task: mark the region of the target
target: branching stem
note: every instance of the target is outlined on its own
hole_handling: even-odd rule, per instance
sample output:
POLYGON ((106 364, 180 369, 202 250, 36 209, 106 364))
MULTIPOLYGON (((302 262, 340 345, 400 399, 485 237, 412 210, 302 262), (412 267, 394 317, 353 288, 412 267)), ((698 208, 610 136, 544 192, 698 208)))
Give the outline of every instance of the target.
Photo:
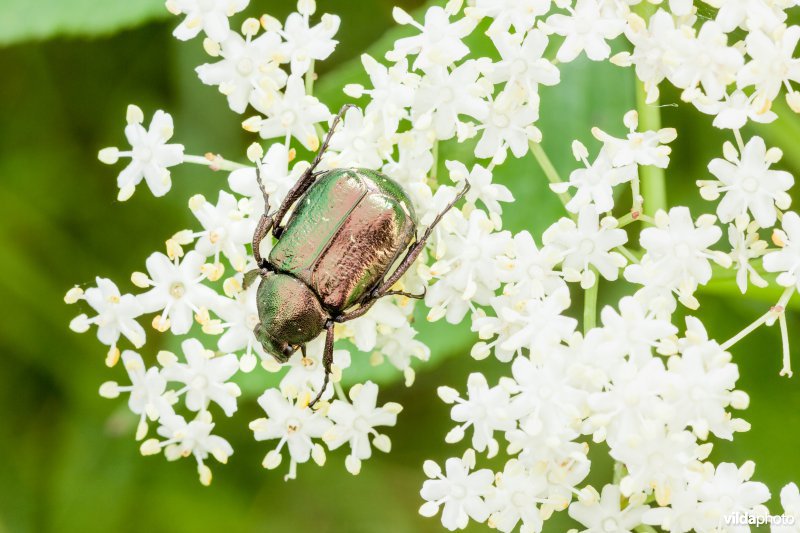
POLYGON ((218 155, 212 153, 208 153, 204 156, 190 155, 183 155, 183 163, 189 163, 198 164, 210 167, 213 170, 220 170, 231 171, 241 169, 250 168, 246 165, 227 160, 218 155))

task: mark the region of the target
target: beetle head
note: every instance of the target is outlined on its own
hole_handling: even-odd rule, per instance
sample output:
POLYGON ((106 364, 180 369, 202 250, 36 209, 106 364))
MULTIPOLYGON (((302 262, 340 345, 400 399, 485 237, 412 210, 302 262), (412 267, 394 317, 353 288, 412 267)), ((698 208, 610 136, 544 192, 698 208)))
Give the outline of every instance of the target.
POLYGON ((285 363, 300 346, 316 338, 322 331, 328 316, 315 293, 302 282, 291 276, 284 274, 274 274, 262 279, 257 294, 257 303, 260 321, 254 330, 255 336, 265 350, 281 363, 285 363))

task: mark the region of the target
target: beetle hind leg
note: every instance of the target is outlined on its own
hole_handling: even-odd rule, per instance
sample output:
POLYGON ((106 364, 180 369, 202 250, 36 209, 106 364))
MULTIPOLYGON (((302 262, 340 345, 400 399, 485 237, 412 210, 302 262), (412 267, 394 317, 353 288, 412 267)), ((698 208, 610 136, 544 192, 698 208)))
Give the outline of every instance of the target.
POLYGON ((333 360, 334 332, 334 321, 330 321, 326 326, 326 336, 322 362, 325 374, 323 383, 316 396, 308 405, 311 408, 319 401, 326 390, 330 381, 331 367, 333 360))
MULTIPOLYGON (((394 292, 389 289, 403 276, 412 265, 424 248, 432 232, 447 212, 455 206, 466 194, 470 188, 469 182, 465 180, 465 185, 452 201, 436 216, 432 222, 426 229, 421 237, 415 240, 408 249, 406 254, 400 264, 391 275, 378 286, 370 295, 369 299, 377 299, 394 292)), ((417 298, 424 297, 424 293, 417 298)))
POLYGON ((425 296, 428 289, 424 288, 422 294, 414 294, 403 291, 395 290, 389 290, 382 294, 382 296, 388 296, 395 295, 404 296, 408 298, 415 299, 424 299, 425 296))

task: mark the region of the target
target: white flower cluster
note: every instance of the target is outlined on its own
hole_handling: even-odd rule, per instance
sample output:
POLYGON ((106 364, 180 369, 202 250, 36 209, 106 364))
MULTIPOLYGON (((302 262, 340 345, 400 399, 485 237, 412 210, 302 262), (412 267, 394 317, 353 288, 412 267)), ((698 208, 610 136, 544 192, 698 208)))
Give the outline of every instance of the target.
MULTIPOLYGON (((782 155, 755 136, 745 144, 739 131, 747 120, 772 121, 771 102, 785 84, 791 107, 795 107, 793 30, 782 26, 787 5, 746 2, 721 6, 716 21, 706 21, 697 33, 691 28, 699 20, 691 3, 670 2, 670 10, 660 9, 645 20, 625 1, 560 3, 476 1, 465 17, 486 16, 493 18, 488 34, 505 60, 508 41, 522 43, 561 34, 555 59, 567 63, 583 52, 592 60, 610 59, 611 50, 606 41, 624 34, 634 46, 633 54, 618 54, 610 60, 619 65, 635 65, 649 104, 658 98, 658 85, 664 78, 683 90, 683 99, 716 116, 715 125, 733 130, 738 149, 729 142, 708 169, 718 179, 697 181, 703 198, 719 203, 716 215, 693 216, 687 207, 658 205, 659 199, 642 196, 642 181, 668 167, 674 129, 660 127, 640 132, 637 112, 625 114, 626 138, 617 138, 597 128, 591 132, 603 146, 592 160, 584 144, 573 142, 573 154, 583 164, 564 181, 548 176, 571 216, 555 221, 541 236, 541 248, 530 233, 495 232, 479 213, 483 235, 471 224, 443 254, 445 268, 430 267, 435 282, 427 297, 433 319, 443 316, 455 323, 471 312, 472 329, 481 337, 471 353, 478 360, 492 355, 511 364, 511 375, 492 387, 480 372, 470 375, 465 396, 446 386, 439 391, 457 425, 444 438, 453 444, 469 437, 471 447, 462 459, 448 458, 443 472, 435 463, 426 463, 421 514, 432 517, 441 508, 444 527, 463 529, 471 518, 502 531, 540 531, 552 512, 565 509, 589 531, 628 531, 654 524, 668 531, 717 531, 724 516, 740 513, 765 515, 769 491, 763 484, 749 481, 755 465, 711 464, 709 437, 732 439, 734 432, 749 430, 749 424, 729 412, 747 407, 748 394, 734 388, 739 374, 727 349, 759 325, 780 321, 784 343, 784 374, 790 375, 785 307, 798 286, 800 217, 789 211, 792 175, 771 168, 782 155), (749 283, 766 287, 766 273, 780 273, 775 283, 788 287, 781 299, 757 321, 723 345, 708 338, 700 319, 689 317, 683 337, 673 322, 678 303, 697 311, 697 289, 711 281, 716 269, 736 268, 738 285, 744 294, 749 283), (606 443, 617 466, 614 482, 601 491, 581 486, 590 468, 586 438, 606 443), (600 312, 601 326, 595 324, 598 277, 615 282, 621 275, 639 290, 600 312), (583 333, 577 331, 578 321, 569 316, 572 283, 585 290, 583 333), (493 457, 504 449, 509 457, 502 471, 476 470, 476 451, 493 457), (630 184, 634 203, 626 216, 611 216, 620 185, 630 184), (629 249, 628 224, 645 222, 637 240, 641 253, 629 249), (727 45, 726 34, 739 27, 747 31, 746 43, 727 45), (784 228, 773 233, 774 249, 760 236, 781 220, 784 228), (475 267, 495 256, 494 269, 475 267), (725 249, 722 224, 727 224, 729 248, 725 249), (772 44, 785 52, 763 51, 772 44), (568 11, 549 15, 552 6, 568 11)), ((538 101, 507 77, 507 86, 492 100, 501 101, 515 90, 520 104, 538 107, 538 101)), ((557 72, 555 63, 542 58, 542 49, 525 57, 538 62, 537 72, 557 72)), ((534 117, 514 113, 521 131, 535 132, 534 117)), ((533 132, 531 149, 547 169, 533 132)), ((493 80, 500 64, 482 67, 493 80)), ((490 124, 479 124, 463 131, 489 130, 490 124)), ((503 151, 495 154, 489 166, 502 163, 503 151)), ((475 149, 478 158, 492 155, 475 149)))
MULTIPOLYGON (((303 0, 283 24, 269 16, 244 21, 241 34, 230 29, 229 17, 245 8, 248 2, 181 0, 167 3, 173 13, 187 15, 174 34, 183 40, 205 33, 204 48, 217 61, 196 68, 201 81, 218 86, 233 111, 243 114, 249 106, 261 114, 245 120, 243 126, 267 139, 278 138, 266 151, 254 144, 247 153, 256 166, 237 164, 210 153, 203 156, 185 155, 183 145, 169 143, 173 127, 171 115, 158 110, 146 129, 142 109, 129 105, 125 133, 132 149, 124 151, 114 147, 101 150, 98 158, 111 165, 124 156, 132 160, 118 177, 119 200, 129 199, 142 179, 157 197, 171 189, 169 167, 182 163, 195 163, 230 172, 226 188, 213 201, 196 194, 187 203, 197 222, 197 229, 178 231, 166 241, 166 253, 154 252, 145 262, 145 272, 135 272, 131 278, 140 294, 122 294, 112 280, 97 278, 96 287, 71 289, 65 298, 68 304, 83 300, 97 315, 79 314, 70 327, 81 333, 96 325, 99 341, 109 347, 106 363, 113 367, 120 358, 120 336, 128 340, 137 350, 145 346, 146 334, 138 319, 147 314, 155 331, 188 337, 181 342, 182 358, 162 350, 149 366, 138 353, 127 349, 121 354, 130 386, 111 381, 100 386, 101 396, 113 398, 128 392, 130 409, 140 420, 136 435, 144 455, 164 452, 168 460, 190 455, 196 457, 201 481, 209 484, 212 474, 204 461, 210 454, 223 463, 234 451, 226 439, 212 434, 214 403, 227 416, 234 415, 241 392, 235 374, 254 371, 260 358, 262 368, 275 373, 281 368, 264 350, 252 331, 259 321, 256 303, 257 285, 244 289, 244 272, 255 267, 250 244, 264 204, 256 178, 257 167, 274 206, 280 203, 308 165, 296 162, 292 139, 311 151, 319 148, 318 123, 328 121, 332 113, 311 94, 315 61, 327 58, 335 49, 339 17, 324 14, 316 25, 311 23, 315 2, 303 0), (150 422, 155 422, 159 438, 147 438, 150 422)), ((289 456, 289 477, 295 477, 297 464, 313 459, 321 465, 326 459, 320 440, 331 450, 349 444, 345 468, 356 475, 374 447, 387 453, 391 447, 390 439, 375 428, 394 425, 401 406, 395 403, 377 404, 378 386, 371 382, 352 386, 347 397, 340 385, 342 371, 351 364, 348 349, 335 350, 332 382, 323 393, 323 406, 315 411, 306 406, 323 385, 325 372, 321 362, 324 341, 321 337, 308 345, 307 356, 298 353, 290 359, 277 387, 268 388, 258 400, 268 417, 250 423, 255 439, 278 441, 262 462, 266 468, 278 467, 286 450, 289 456)), ((385 359, 404 373, 407 384, 413 381, 412 359, 428 359, 430 350, 418 340, 409 319, 414 307, 407 297, 394 297, 378 303, 366 316, 337 330, 337 339, 348 339, 358 350, 380 354, 372 360, 376 364, 385 359)), ((340 158, 350 150, 366 160, 347 163, 380 168, 384 156, 374 156, 349 134, 358 119, 350 112, 346 127, 333 138, 340 158)), ((417 175, 410 162, 389 162, 406 175, 417 175)))
MULTIPOLYGON (((667 531, 717 531, 722 518, 733 513, 765 514, 769 489, 751 479, 754 464, 709 463, 710 437, 729 439, 750 425, 730 412, 748 406, 748 394, 735 388, 739 373, 728 349, 758 326, 780 322, 784 352, 784 374, 790 374, 785 306, 800 286, 800 216, 789 210, 792 175, 772 168, 782 154, 755 136, 744 142, 739 129, 749 120, 768 123, 777 116, 770 107, 783 86, 791 108, 800 109, 798 60, 792 57, 800 28, 784 26, 790 2, 752 0, 708 2, 716 11, 714 19, 698 17, 692 1, 672 0, 661 8, 627 0, 473 0, 452 0, 416 18, 395 7, 394 20, 414 30, 396 42, 383 61, 366 54, 361 58, 372 87, 349 83, 343 91, 365 107, 348 109, 320 168, 361 167, 384 171, 408 191, 424 232, 467 181, 472 185, 463 205, 448 212, 430 235, 429 245, 396 289, 424 294, 429 320, 469 321, 479 339, 470 354, 510 364, 510 374, 491 387, 482 373, 471 374, 464 396, 450 386, 438 389, 456 424, 446 435, 447 442, 471 441, 462 457, 424 464, 423 516, 438 514, 447 529, 465 528, 471 518, 503 531, 539 532, 552 513, 565 510, 589 531, 626 531, 656 525, 667 531), (582 56, 634 68, 643 92, 642 106, 620 118, 629 132, 621 139, 595 127, 591 132, 601 146, 594 157, 582 142, 571 145, 578 167, 562 181, 539 145, 540 86, 560 83, 558 65, 582 56), (686 206, 669 206, 659 189, 677 131, 658 124, 658 86, 664 79, 683 90, 682 99, 715 116, 714 125, 733 130, 734 138, 707 167, 715 179, 698 179, 701 197, 718 202, 715 214, 693 215, 686 206), (773 282, 786 288, 778 303, 735 337, 722 344, 708 337, 700 318, 688 318, 682 336, 675 322, 678 304, 698 310, 697 289, 733 268, 741 291, 773 282), (567 212, 540 236, 502 231, 502 215, 513 194, 493 179, 509 156, 535 155, 567 212), (613 482, 598 490, 584 483, 590 469, 589 445, 602 443, 616 463, 613 482), (633 293, 597 312, 598 285, 626 281, 633 293), (439 160, 441 142, 467 143, 475 161, 439 160), (492 57, 474 57, 465 41, 481 27, 493 47, 492 57), (501 471, 476 469, 478 452, 493 458, 503 451, 509 455, 501 471), (574 293, 583 289, 583 332, 571 314, 574 293), (633 44, 633 52, 613 55, 610 41, 623 36, 633 44), (633 204, 617 216, 619 193, 630 187, 633 204), (437 183, 440 166, 447 169, 451 183, 437 183), (763 232, 772 231, 772 249, 763 232)), ((295 161, 297 147, 315 151, 330 110, 313 95, 314 64, 333 53, 339 18, 326 14, 314 25, 315 1, 302 0, 284 23, 268 16, 244 21, 240 33, 231 30, 228 17, 246 8, 247 0, 169 0, 170 11, 187 15, 174 34, 184 40, 205 32, 204 48, 216 60, 197 69, 201 82, 217 86, 235 113, 249 113, 242 127, 274 143, 247 149, 254 166, 235 164, 217 155, 185 156, 183 145, 171 144, 172 120, 159 110, 146 130, 142 111, 131 105, 125 132, 132 150, 103 149, 99 158, 106 163, 132 158, 119 177, 120 199, 128 199, 142 178, 157 196, 170 189, 169 166, 193 162, 232 172, 214 204, 198 194, 188 201, 201 229, 177 231, 131 280, 142 292, 122 295, 113 282, 98 277, 96 287, 70 290, 67 302, 82 300, 98 314, 77 316, 70 327, 81 332, 96 324, 99 341, 109 346, 107 364, 117 363, 121 335, 138 349, 146 342, 138 317, 151 313, 153 329, 182 336, 183 359, 163 350, 149 368, 133 350, 121 354, 132 385, 104 384, 100 392, 107 397, 130 392, 129 407, 141 418, 136 438, 145 439, 152 420, 161 438, 143 440, 142 453, 164 452, 168 459, 194 454, 204 483, 211 479, 204 461, 210 454, 223 463, 234 450, 213 432, 211 402, 231 417, 241 392, 234 382, 236 372, 279 368, 255 339, 257 287, 243 288, 243 273, 254 267, 250 240, 263 208, 257 171, 274 205, 281 202, 308 164, 295 161)), ((399 404, 377 405, 378 386, 368 381, 343 392, 340 378, 351 362, 349 350, 335 350, 332 383, 325 391, 321 337, 291 358, 278 386, 267 390, 257 399, 267 416, 249 424, 257 440, 277 440, 262 462, 266 468, 277 468, 288 449, 290 478, 309 458, 322 465, 329 451, 349 443, 345 466, 354 475, 375 448, 389 452, 390 439, 375 428, 395 425, 399 404), (324 399, 316 411, 307 404, 319 391, 324 399)), ((378 364, 387 359, 413 383, 412 360, 430 357, 410 321, 414 300, 394 295, 335 331, 378 364)), ((791 485, 781 494, 789 513, 797 510, 797 489, 791 485)))

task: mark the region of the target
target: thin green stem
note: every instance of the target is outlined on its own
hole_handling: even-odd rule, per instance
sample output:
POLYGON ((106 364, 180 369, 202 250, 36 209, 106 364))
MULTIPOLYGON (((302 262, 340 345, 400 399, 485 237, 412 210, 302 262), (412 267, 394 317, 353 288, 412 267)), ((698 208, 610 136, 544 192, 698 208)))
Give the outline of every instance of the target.
MULTIPOLYGON (((561 184, 563 181, 552 163, 540 144, 535 142, 530 142, 530 149, 543 171, 548 180, 552 184, 561 184)), ((565 193, 557 193, 558 196, 565 208, 571 199, 570 194, 563 192, 565 193)), ((570 215, 573 219, 577 217, 571 212, 570 215)))
POLYGON ((637 264, 641 261, 637 256, 626 247, 621 245, 616 248, 615 250, 623 255, 627 260, 633 264, 637 264))
POLYGON ((657 533, 657 530, 655 529, 651 526, 643 524, 640 525, 635 527, 634 531, 638 533, 657 533))
POLYGON ((727 350, 754 331, 767 322, 770 318, 781 317, 785 316, 785 310, 788 303, 795 291, 795 287, 789 287, 784 291, 776 305, 769 310, 730 339, 721 345, 721 350, 727 350))
POLYGON ((652 224, 655 222, 651 217, 644 215, 637 211, 632 211, 618 219, 618 228, 622 228, 634 222, 639 221, 646 222, 652 224))
POLYGON ((316 76, 315 71, 315 61, 311 59, 309 69, 307 72, 305 79, 305 90, 307 95, 313 95, 313 89, 316 76))
MULTIPOLYGON (((668 209, 665 175, 664 170, 653 165, 639 167, 641 183, 641 190, 644 201, 643 209, 645 214, 653 217, 657 211, 668 209)), ((640 129, 645 130, 659 130, 661 126, 660 108, 657 101, 650 104, 646 104, 646 95, 643 83, 636 79, 636 98, 640 129)))
POLYGON ((624 464, 618 461, 615 461, 613 469, 613 483, 618 485, 625 476, 626 474, 626 469, 624 464))
POLYGON ((208 166, 213 170, 220 170, 231 171, 240 169, 249 168, 249 166, 227 160, 216 154, 209 153, 204 156, 188 155, 183 155, 183 162, 203 165, 208 166))
POLYGON ((336 381, 337 382, 333 382, 334 389, 339 400, 340 400, 346 403, 350 403, 346 395, 340 382, 336 381))
POLYGON ((585 334, 596 326, 597 318, 597 306, 599 283, 599 278, 595 272, 596 279, 592 286, 585 290, 584 307, 584 334, 585 334))
MULTIPOLYGON (((312 96, 313 94, 314 84, 316 79, 315 66, 315 61, 311 59, 310 65, 305 77, 305 91, 308 96, 312 96)), ((320 124, 316 123, 314 127, 317 135, 320 139, 324 138, 325 132, 320 124)))

